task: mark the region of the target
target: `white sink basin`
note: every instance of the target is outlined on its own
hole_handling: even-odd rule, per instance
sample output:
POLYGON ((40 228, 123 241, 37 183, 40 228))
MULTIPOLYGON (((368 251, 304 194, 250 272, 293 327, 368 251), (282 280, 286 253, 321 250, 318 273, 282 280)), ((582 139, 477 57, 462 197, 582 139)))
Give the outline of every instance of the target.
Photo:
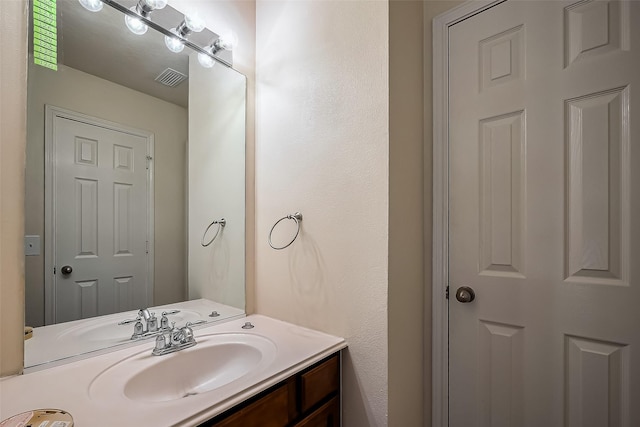
POLYGON ((92 399, 101 401, 123 395, 130 400, 142 402, 163 402, 172 401, 218 389, 237 380, 260 372, 275 360, 276 346, 270 339, 247 333, 225 333, 196 337, 197 345, 171 354, 160 356, 151 355, 152 347, 131 356, 105 370, 92 381, 89 388, 89 394, 92 399))

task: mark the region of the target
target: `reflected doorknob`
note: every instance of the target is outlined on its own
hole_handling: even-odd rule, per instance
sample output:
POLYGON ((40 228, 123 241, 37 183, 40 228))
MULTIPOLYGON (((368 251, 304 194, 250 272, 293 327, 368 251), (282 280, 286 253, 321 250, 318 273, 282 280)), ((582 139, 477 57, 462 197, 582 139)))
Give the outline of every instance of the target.
POLYGON ((60 271, 63 275, 67 275, 71 274, 73 270, 71 266, 67 265, 65 266, 63 266, 60 271))
POLYGON ((475 298, 475 293, 473 289, 469 287, 465 286, 463 286, 458 288, 455 295, 457 300, 458 301, 462 303, 468 303, 472 302, 475 298))

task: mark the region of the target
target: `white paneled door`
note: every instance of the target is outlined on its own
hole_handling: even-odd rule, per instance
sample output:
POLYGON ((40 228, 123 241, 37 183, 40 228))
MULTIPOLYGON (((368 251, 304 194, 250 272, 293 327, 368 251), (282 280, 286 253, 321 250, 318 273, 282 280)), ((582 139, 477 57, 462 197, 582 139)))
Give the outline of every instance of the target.
POLYGON ((508 0, 449 27, 449 294, 449 420, 452 427, 640 427, 640 115, 640 1, 528 1, 508 0))
POLYGON ((149 138, 60 114, 53 114, 52 120, 54 192, 52 196, 54 276, 53 283, 54 323, 62 322, 123 311, 147 306, 150 286, 148 275, 148 160, 149 138))

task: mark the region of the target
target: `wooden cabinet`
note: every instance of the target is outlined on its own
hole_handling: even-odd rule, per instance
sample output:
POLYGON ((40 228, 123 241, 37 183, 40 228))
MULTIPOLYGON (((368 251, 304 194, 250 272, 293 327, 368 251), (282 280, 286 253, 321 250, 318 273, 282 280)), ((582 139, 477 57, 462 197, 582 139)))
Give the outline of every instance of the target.
POLYGON ((340 427, 340 402, 338 396, 331 398, 331 399, 311 414, 295 424, 295 427, 340 427))
POLYGON ((340 363, 339 352, 329 357, 218 416, 200 425, 201 427, 340 427, 340 363))
POLYGON ((289 412, 288 410, 290 403, 286 384, 277 388, 258 400, 230 415, 220 421, 209 425, 220 427, 245 426, 281 427, 287 425, 289 421, 289 412))
POLYGON ((339 360, 337 356, 328 359, 322 363, 299 375, 300 379, 300 404, 301 412, 306 412, 331 393, 338 390, 340 385, 339 366, 339 360))

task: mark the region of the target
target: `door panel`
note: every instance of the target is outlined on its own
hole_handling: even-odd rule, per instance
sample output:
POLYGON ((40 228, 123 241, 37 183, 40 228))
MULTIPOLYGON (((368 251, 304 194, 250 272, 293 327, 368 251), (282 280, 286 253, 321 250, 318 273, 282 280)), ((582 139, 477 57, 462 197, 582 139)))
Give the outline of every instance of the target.
POLYGON ((53 125, 55 161, 54 227, 55 231, 54 245, 56 273, 54 277, 55 297, 55 322, 62 322, 134 309, 148 305, 147 255, 148 225, 147 205, 148 191, 146 158, 148 142, 147 138, 55 115, 53 125), (61 274, 61 266, 72 266, 72 274, 61 274))
POLYGON ((568 202, 567 231, 567 280, 580 283, 628 285, 628 261, 629 211, 629 117, 629 86, 599 93, 567 101, 568 162, 567 181, 568 202))
POLYGON ((640 336, 637 332, 640 314, 634 303, 640 299, 639 276, 640 236, 640 167, 640 156, 634 144, 640 137, 639 122, 632 116, 640 107, 633 92, 640 84, 640 28, 629 23, 640 22, 640 2, 598 1, 577 2, 509 0, 450 27, 449 39, 449 189, 449 278, 452 298, 449 303, 449 351, 450 425, 456 427, 483 426, 640 426, 640 408, 629 403, 640 400, 640 352, 640 336), (476 299, 463 305, 452 296, 461 285, 475 289, 476 299))
POLYGON ((523 225, 524 181, 525 119, 524 111, 520 111, 480 121, 479 172, 479 187, 480 229, 479 240, 480 274, 491 276, 503 276, 522 277, 524 268, 523 261, 523 225))

